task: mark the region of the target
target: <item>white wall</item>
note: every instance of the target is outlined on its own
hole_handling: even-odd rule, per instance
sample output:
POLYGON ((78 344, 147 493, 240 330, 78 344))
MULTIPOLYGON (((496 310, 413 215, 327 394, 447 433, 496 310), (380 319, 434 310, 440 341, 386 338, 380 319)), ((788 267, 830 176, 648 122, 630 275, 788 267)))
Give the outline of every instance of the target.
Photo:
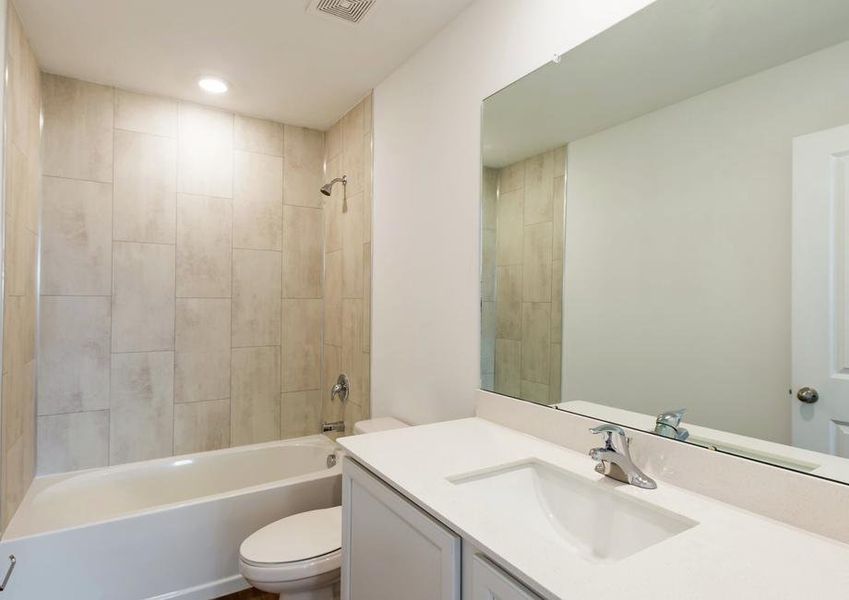
POLYGON ((372 370, 373 413, 378 416, 392 415, 416 424, 472 415, 474 391, 479 385, 479 279, 480 103, 484 98, 549 60, 553 55, 570 49, 649 3, 642 0, 478 0, 428 44, 374 90, 374 184, 372 370))
POLYGON ((570 144, 568 153, 564 359, 564 398, 605 404, 650 414, 687 406, 688 422, 789 444, 790 438, 790 246, 792 137, 849 123, 848 84, 849 43, 844 43, 692 98, 570 144))

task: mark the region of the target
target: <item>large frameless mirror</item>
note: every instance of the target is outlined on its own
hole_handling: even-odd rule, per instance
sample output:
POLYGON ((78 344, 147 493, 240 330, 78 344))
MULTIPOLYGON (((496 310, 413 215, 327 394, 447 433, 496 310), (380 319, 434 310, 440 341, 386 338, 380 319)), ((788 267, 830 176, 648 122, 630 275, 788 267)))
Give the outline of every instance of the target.
POLYGON ((849 40, 849 4, 844 0, 711 0, 660 0, 487 99, 483 105, 482 146, 481 382, 482 388, 849 484, 849 40))

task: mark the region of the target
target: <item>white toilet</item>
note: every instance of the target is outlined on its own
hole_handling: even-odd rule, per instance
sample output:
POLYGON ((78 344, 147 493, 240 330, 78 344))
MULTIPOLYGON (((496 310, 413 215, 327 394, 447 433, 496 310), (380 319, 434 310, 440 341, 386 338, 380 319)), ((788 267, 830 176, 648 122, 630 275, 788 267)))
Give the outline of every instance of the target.
MULTIPOLYGON (((292 515, 265 526, 244 540, 240 548, 240 573, 251 585, 260 590, 280 594, 280 600, 334 600, 334 589, 339 581, 342 561, 341 538, 341 523, 342 507, 337 507, 314 510, 292 515)), ((405 427, 404 423, 392 418, 379 418, 359 422, 354 425, 354 435, 405 427)))

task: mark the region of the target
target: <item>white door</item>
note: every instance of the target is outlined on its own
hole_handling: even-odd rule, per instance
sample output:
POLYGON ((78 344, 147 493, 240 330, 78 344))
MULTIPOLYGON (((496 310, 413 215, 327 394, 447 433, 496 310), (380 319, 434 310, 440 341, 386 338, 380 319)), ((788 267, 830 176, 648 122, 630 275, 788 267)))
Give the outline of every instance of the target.
POLYGON ((793 146, 792 273, 792 430, 793 445, 849 458, 849 125, 794 138, 793 146), (807 400, 816 402, 804 403, 799 396, 807 400))

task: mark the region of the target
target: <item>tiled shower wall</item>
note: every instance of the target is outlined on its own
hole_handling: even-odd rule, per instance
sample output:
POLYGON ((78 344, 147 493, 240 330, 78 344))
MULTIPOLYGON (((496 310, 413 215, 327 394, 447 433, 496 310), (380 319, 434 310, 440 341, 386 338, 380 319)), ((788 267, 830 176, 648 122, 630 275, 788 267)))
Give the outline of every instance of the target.
POLYGON ((39 233, 39 209, 38 205, 39 161, 40 75, 38 65, 13 5, 9 3, 7 7, 7 82, 5 92, 5 224, 3 345, 2 356, 2 437, 2 528, 6 526, 17 508, 33 477, 35 466, 35 424, 36 318, 38 302, 37 273, 37 253, 39 233))
POLYGON ((43 474, 233 446, 318 432, 320 412, 322 299, 322 198, 321 194, 324 133, 251 118, 170 99, 143 95, 44 73, 43 228, 38 386, 38 470, 43 474))
POLYGON ((370 95, 341 118, 326 134, 325 177, 327 181, 346 174, 348 181, 347 190, 337 183, 324 205, 325 259, 324 363, 322 382, 322 419, 328 421, 344 420, 347 433, 351 432, 354 423, 370 415, 370 355, 372 182, 372 99, 370 95), (337 400, 331 401, 327 392, 334 384, 340 372, 350 377, 351 391, 348 401, 344 406, 337 400))
POLYGON ((482 188, 483 203, 482 327, 482 386, 500 393, 547 404, 560 402, 561 341, 566 151, 565 147, 534 156, 497 170, 484 168, 482 188))

